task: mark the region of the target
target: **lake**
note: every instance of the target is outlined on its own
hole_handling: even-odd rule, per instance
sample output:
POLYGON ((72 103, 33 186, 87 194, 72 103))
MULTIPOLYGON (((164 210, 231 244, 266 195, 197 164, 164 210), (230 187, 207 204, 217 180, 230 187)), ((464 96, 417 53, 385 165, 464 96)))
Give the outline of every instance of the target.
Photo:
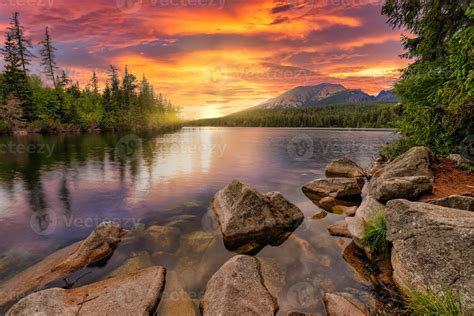
MULTIPOLYGON (((306 219, 286 242, 278 247, 266 247, 257 254, 269 269, 275 269, 279 279, 273 285, 279 292, 280 316, 295 310, 325 314, 320 293, 328 291, 345 291, 364 298, 371 290, 342 258, 340 253, 350 240, 330 236, 327 231, 328 225, 343 219, 341 215, 329 214, 323 219, 310 219, 319 210, 300 190, 304 183, 324 176, 324 168, 332 160, 345 155, 366 168, 376 156, 376 147, 394 139, 395 135, 389 131, 372 131, 316 129, 226 128, 184 128, 177 132, 163 135, 149 134, 102 134, 13 137, 0 136, 0 281, 8 279, 56 250, 86 237, 102 220, 115 220, 131 231, 130 236, 138 236, 151 224, 178 226, 181 231, 177 246, 169 251, 157 251, 154 246, 140 238, 130 238, 123 241, 109 260, 100 266, 88 268, 72 276, 70 280, 79 286, 103 279, 130 257, 143 256, 166 268, 177 277, 181 286, 195 303, 199 300, 210 276, 228 259, 235 254, 226 250, 215 224, 212 213, 208 211, 213 194, 234 179, 248 183, 263 192, 278 191, 302 210, 306 219)), ((61 280, 53 286, 65 286, 61 280)))

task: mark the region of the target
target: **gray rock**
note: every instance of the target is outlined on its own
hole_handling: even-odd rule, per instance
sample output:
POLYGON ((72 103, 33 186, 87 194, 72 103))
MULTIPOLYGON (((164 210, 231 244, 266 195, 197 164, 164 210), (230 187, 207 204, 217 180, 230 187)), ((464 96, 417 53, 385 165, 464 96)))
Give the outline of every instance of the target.
POLYGON ((302 189, 306 196, 312 200, 318 201, 325 197, 331 197, 339 199, 348 199, 360 196, 362 187, 360 180, 353 178, 330 178, 326 179, 319 179, 309 182, 304 185, 302 189))
POLYGON ((453 195, 445 198, 432 200, 428 201, 428 203, 441 206, 469 211, 474 211, 474 197, 457 195, 453 195))
POLYGON ((275 298, 271 295, 265 286, 263 280, 258 259, 249 256, 241 255, 237 255, 225 263, 212 277, 207 284, 204 296, 201 302, 200 307, 203 316, 225 315, 228 316, 275 315, 278 309, 278 305, 275 298))
POLYGON ((65 278, 71 273, 79 270, 104 259, 112 254, 126 232, 118 223, 112 222, 102 222, 95 229, 84 241, 75 243, 52 254, 43 260, 3 283, 0 287, 0 306, 1 306, 28 292, 44 288, 48 283, 65 278))
POLYGON ((165 278, 166 270, 161 267, 152 267, 147 269, 138 271, 131 274, 105 280, 78 288, 68 290, 59 288, 54 288, 45 290, 32 294, 21 300, 10 309, 7 314, 8 316, 35 315, 63 315, 67 316, 94 315, 140 315, 147 316, 153 314, 159 304, 161 295, 165 284, 165 278))
POLYGON ((348 225, 348 229, 350 233, 355 240, 360 240, 363 236, 365 223, 370 221, 378 214, 385 214, 386 210, 386 206, 378 201, 370 195, 365 197, 362 203, 356 212, 355 217, 345 219, 348 225))
POLYGON ((432 191, 433 175, 432 171, 430 167, 431 161, 431 153, 429 149, 425 147, 414 147, 400 156, 375 173, 369 184, 369 194, 378 200, 384 203, 390 200, 395 199, 402 198, 410 200, 415 200, 423 195, 432 191))
POLYGON ((455 162, 458 165, 471 164, 473 163, 469 160, 463 157, 462 155, 458 154, 451 154, 446 157, 446 158, 450 160, 455 162))
POLYGON ((388 232, 387 237, 393 244, 391 260, 394 272, 393 277, 396 284, 403 292, 408 293, 410 289, 440 291, 446 287, 459 291, 464 306, 469 309, 474 308, 474 284, 473 280, 474 270, 474 212, 465 211, 418 202, 410 202, 406 200, 395 200, 389 202, 386 216, 388 232))
POLYGON ((152 225, 146 229, 145 234, 145 239, 152 247, 154 251, 174 252, 177 248, 179 243, 180 229, 175 227, 170 226, 166 226, 152 225))
POLYGON ((328 165, 326 167, 325 172, 327 177, 330 178, 342 177, 349 178, 358 178, 365 177, 365 173, 363 169, 354 162, 348 158, 344 157, 333 161, 328 165))
POLYGON ((364 316, 368 314, 362 309, 360 305, 350 294, 346 293, 325 293, 323 299, 325 304, 326 310, 328 316, 364 316))
POLYGON ((212 208, 218 220, 225 244, 228 249, 240 253, 256 253, 267 245, 277 246, 284 242, 288 237, 300 224, 303 220, 304 216, 300 209, 286 199, 278 192, 270 192, 265 195, 247 185, 236 180, 215 194, 212 204, 212 208))

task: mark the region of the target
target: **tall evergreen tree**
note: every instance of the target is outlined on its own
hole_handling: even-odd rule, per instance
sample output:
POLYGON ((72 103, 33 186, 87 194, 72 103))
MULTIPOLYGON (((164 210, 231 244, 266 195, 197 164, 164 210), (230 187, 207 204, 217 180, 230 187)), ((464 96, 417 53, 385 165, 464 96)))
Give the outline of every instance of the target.
POLYGON ((91 81, 90 83, 94 94, 99 94, 99 83, 98 78, 95 71, 94 71, 92 76, 91 81))
POLYGON ((58 77, 57 81, 60 87, 66 88, 70 85, 72 81, 68 76, 64 70, 63 70, 60 77, 58 77))
POLYGON ((44 40, 40 43, 42 46, 40 53, 42 58, 41 63, 44 69, 43 70, 47 77, 52 80, 54 87, 57 87, 57 83, 55 75, 57 68, 55 57, 55 52, 56 48, 53 46, 48 27, 46 27, 45 30, 44 40))
POLYGON ((19 17, 19 13, 15 12, 12 16, 10 22, 10 26, 8 29, 11 33, 13 40, 17 46, 19 57, 20 57, 21 67, 24 72, 27 73, 31 60, 34 56, 30 50, 32 47, 32 43, 31 39, 27 38, 24 32, 24 27, 20 24, 19 17))
POLYGON ((13 95, 22 101, 23 113, 26 119, 31 121, 34 117, 31 105, 31 97, 25 72, 22 69, 21 58, 19 50, 10 31, 7 31, 5 39, 4 47, 1 51, 4 58, 4 65, 5 69, 3 81, 4 88, 3 89, 4 96, 13 95))

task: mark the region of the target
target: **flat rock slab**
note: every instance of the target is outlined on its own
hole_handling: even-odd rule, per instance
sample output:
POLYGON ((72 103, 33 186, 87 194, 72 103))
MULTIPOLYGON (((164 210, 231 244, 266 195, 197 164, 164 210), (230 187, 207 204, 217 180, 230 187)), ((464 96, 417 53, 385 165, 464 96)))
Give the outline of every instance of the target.
POLYGON ((238 253, 253 254, 257 252, 267 245, 277 246, 283 243, 296 228, 300 225, 304 218, 304 216, 300 209, 286 199, 278 192, 271 192, 264 195, 251 187, 238 181, 234 181, 215 194, 212 204, 212 209, 217 218, 224 241, 227 249, 238 253))
POLYGON ((328 178, 340 177, 353 178, 362 178, 366 176, 364 170, 352 160, 344 157, 333 161, 328 165, 327 165, 325 169, 325 173, 328 178))
POLYGON ((129 274, 109 279, 74 289, 69 290, 58 288, 47 289, 30 295, 21 300, 8 311, 7 316, 34 315, 62 315, 66 316, 91 315, 140 315, 147 316, 153 314, 158 306, 164 288, 166 271, 164 268, 155 266, 129 274))
POLYGON ((75 243, 52 254, 43 260, 3 283, 0 287, 0 306, 14 300, 24 294, 44 288, 48 284, 54 281, 62 279, 72 273, 104 259, 111 255, 126 232, 118 223, 112 222, 102 222, 95 229, 84 241, 75 243))
POLYGON ((474 197, 457 195, 453 195, 445 198, 437 199, 428 201, 428 203, 441 206, 469 211, 474 211, 474 197))
POLYGON ((384 203, 390 200, 404 198, 402 199, 415 200, 423 195, 432 191, 433 179, 433 173, 431 169, 431 153, 429 149, 425 147, 414 147, 385 166, 374 174, 369 184, 369 194, 378 200, 384 203))
POLYGON ((237 255, 225 263, 212 277, 207 284, 205 293, 200 305, 200 308, 203 316, 213 316, 217 315, 236 316, 248 316, 275 315, 278 309, 278 305, 276 300, 269 292, 264 284, 259 261, 253 257, 242 255, 237 255))
POLYGON ((443 207, 426 203, 416 202, 410 202, 406 200, 395 200, 388 203, 386 219, 388 228, 387 237, 393 244, 391 261, 394 271, 393 277, 398 287, 404 292, 408 293, 410 289, 440 291, 448 287, 460 292, 462 301, 465 307, 469 309, 474 308, 474 284, 473 280, 474 270, 474 213, 469 211, 443 207))

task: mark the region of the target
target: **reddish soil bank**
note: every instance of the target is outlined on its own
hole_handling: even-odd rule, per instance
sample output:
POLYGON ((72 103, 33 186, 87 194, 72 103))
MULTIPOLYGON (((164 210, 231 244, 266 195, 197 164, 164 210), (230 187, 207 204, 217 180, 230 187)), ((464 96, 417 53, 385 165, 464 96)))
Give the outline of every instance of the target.
POLYGON ((422 200, 429 199, 443 198, 452 195, 459 195, 468 194, 474 196, 474 173, 456 166, 455 162, 447 159, 436 160, 432 166, 435 177, 433 187, 433 193, 429 195, 424 196, 422 200))

